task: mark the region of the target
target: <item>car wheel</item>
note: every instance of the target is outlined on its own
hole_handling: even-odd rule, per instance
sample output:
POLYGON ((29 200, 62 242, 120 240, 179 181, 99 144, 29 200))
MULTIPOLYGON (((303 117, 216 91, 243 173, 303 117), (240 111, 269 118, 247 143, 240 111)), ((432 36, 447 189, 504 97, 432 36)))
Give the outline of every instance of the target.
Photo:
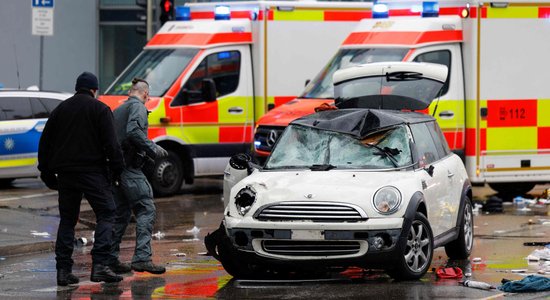
POLYGON ((464 259, 468 258, 471 253, 473 246, 473 236, 474 224, 472 208, 471 202, 467 196, 465 202, 462 219, 459 232, 457 239, 445 245, 445 250, 449 258, 454 259, 464 259))
POLYGON ((157 196, 166 196, 174 194, 178 192, 182 186, 184 174, 183 164, 181 158, 174 152, 168 149, 168 156, 155 160, 155 165, 148 173, 153 190, 157 196))
POLYGON ((3 188, 11 186, 12 182, 16 179, 12 178, 4 178, 0 179, 0 187, 3 188))
POLYGON ((430 224, 424 215, 420 212, 416 212, 415 217, 408 231, 406 239, 400 249, 402 250, 395 266, 388 272, 391 277, 397 280, 413 280, 421 278, 427 271, 431 262, 433 254, 433 235, 430 224))

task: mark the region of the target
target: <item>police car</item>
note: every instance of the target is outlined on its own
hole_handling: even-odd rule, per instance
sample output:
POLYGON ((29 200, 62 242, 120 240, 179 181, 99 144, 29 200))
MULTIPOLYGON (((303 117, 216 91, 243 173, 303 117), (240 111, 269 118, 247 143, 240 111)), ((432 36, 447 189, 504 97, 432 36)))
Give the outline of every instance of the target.
POLYGON ((18 178, 35 177, 39 175, 37 167, 37 156, 39 140, 47 119, 54 108, 62 101, 72 96, 71 94, 58 92, 52 92, 28 90, 0 90, 0 185, 3 186, 9 185, 12 181, 18 178))

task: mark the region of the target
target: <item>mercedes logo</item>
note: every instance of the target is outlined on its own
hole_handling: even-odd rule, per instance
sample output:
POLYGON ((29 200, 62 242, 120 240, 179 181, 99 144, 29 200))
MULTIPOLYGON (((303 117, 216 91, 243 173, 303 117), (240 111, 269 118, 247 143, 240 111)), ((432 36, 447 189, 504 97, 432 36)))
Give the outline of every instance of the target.
POLYGON ((268 135, 266 142, 266 143, 269 147, 273 147, 277 140, 278 136, 278 134, 276 130, 271 130, 268 135))

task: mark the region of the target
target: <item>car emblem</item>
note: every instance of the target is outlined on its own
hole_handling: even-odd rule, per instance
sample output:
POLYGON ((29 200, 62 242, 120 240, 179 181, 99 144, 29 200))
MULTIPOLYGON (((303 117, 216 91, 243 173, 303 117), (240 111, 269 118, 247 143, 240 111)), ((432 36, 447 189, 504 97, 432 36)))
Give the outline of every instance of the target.
POLYGON ((303 196, 308 199, 311 199, 315 196, 312 194, 308 194, 303 196))
POLYGON ((276 130, 271 130, 268 135, 268 137, 266 141, 266 144, 270 147, 271 147, 276 143, 278 136, 278 134, 276 130))

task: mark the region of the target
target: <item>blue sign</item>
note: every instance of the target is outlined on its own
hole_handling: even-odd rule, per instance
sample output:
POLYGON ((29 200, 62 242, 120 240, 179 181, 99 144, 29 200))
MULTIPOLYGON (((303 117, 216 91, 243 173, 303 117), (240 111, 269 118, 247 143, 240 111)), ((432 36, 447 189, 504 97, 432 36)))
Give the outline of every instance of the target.
POLYGON ((54 0, 31 0, 32 2, 32 7, 36 7, 53 8, 54 6, 54 0))

